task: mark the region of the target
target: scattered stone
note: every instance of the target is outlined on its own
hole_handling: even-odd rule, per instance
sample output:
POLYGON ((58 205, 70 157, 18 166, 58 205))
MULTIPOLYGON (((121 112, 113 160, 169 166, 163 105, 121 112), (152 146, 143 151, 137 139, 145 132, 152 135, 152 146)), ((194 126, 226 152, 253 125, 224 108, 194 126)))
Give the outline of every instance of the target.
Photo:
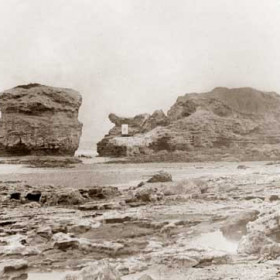
POLYGON ((238 164, 237 169, 243 169, 244 170, 250 168, 248 166, 244 165, 239 165, 238 164))
POLYGON ((278 195, 273 194, 268 196, 264 199, 267 201, 271 202, 278 201, 280 199, 278 195))
POLYGON ((88 187, 87 192, 89 197, 93 199, 102 199, 114 197, 120 195, 120 192, 118 188, 116 187, 109 186, 103 187, 96 186, 94 187, 88 187))
POLYGON ((152 176, 147 182, 149 183, 166 182, 170 182, 172 181, 172 177, 171 174, 170 174, 166 172, 162 171, 152 176))
POLYGON ((84 202, 86 200, 85 199, 78 190, 72 189, 64 189, 66 190, 61 189, 54 192, 45 193, 42 195, 41 202, 46 204, 49 205, 78 205, 84 202))
MULTIPOLYGON (((162 199, 163 198, 163 194, 159 191, 157 189, 146 187, 148 188, 142 188, 136 191, 136 192, 134 195, 135 202, 136 201, 141 201, 146 203, 158 201, 162 199)), ((133 202, 132 200, 131 202, 133 202)))
POLYGON ((141 181, 143 182, 140 182, 137 186, 137 187, 141 187, 145 185, 145 182, 141 181))

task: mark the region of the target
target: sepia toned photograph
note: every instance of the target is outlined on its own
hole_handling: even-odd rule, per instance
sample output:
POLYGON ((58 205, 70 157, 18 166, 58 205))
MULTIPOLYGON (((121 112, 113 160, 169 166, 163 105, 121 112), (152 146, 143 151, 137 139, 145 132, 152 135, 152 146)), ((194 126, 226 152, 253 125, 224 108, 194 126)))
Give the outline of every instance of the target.
POLYGON ((0 0, 0 280, 280 280, 280 28, 280 0, 0 0))

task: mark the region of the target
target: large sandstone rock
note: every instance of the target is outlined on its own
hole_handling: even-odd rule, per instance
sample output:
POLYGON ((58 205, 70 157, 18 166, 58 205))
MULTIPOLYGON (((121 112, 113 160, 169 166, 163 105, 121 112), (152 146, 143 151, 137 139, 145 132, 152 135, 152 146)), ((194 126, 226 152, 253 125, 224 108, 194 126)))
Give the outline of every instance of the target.
POLYGON ((0 94, 0 107, 2 115, 0 122, 0 154, 11 155, 69 155, 73 155, 78 147, 83 125, 78 121, 78 114, 82 99, 81 95, 77 92, 70 89, 49 87, 37 84, 30 84, 28 85, 20 86, 5 91, 0 94))
POLYGON ((131 119, 114 119, 115 126, 105 138, 98 143, 98 151, 101 156, 149 156, 161 155, 157 159, 162 159, 166 154, 174 157, 167 156, 167 160, 177 160, 179 155, 183 161, 202 160, 218 160, 232 158, 239 159, 273 159, 280 158, 280 134, 276 132, 280 130, 280 96, 273 92, 264 92, 249 88, 230 89, 226 88, 216 88, 210 92, 198 94, 192 93, 178 98, 165 117, 163 112, 157 111, 151 116, 145 115, 135 126, 135 118, 139 119, 139 116, 131 119), (120 127, 122 123, 127 123, 132 132, 129 137, 122 137, 120 127))

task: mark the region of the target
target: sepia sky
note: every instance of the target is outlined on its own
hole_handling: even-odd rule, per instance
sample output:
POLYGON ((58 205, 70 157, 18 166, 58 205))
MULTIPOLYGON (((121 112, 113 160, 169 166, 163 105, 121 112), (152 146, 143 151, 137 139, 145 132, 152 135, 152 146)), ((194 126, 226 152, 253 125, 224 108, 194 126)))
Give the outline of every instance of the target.
POLYGON ((178 96, 188 92, 208 91, 217 86, 236 87, 248 86, 263 90, 280 92, 280 0, 0 0, 0 91, 22 84, 33 82, 54 86, 74 88, 83 94, 83 103, 80 113, 80 120, 84 123, 83 140, 99 141, 111 126, 106 116, 111 112, 127 116, 145 112, 151 113, 156 109, 168 109, 175 101, 178 96))

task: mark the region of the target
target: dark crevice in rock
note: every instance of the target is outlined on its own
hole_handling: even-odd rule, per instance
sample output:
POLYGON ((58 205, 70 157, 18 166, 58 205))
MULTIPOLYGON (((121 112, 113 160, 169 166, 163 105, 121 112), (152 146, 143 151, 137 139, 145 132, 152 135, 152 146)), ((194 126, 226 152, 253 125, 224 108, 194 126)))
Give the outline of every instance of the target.
POLYGON ((10 199, 20 200, 21 196, 21 193, 17 192, 14 193, 13 192, 10 196, 10 199))
POLYGON ((163 136, 165 137, 160 138, 149 146, 152 150, 157 151, 163 151, 161 150, 171 151, 175 150, 171 143, 170 144, 171 137, 167 136, 163 136))
POLYGON ((30 201, 34 201, 39 202, 41 197, 41 192, 35 192, 31 193, 28 193, 25 198, 30 201))
POLYGON ((31 152, 25 144, 20 141, 21 142, 19 142, 11 147, 6 147, 6 151, 10 154, 14 156, 18 156, 29 155, 31 154, 31 152))

